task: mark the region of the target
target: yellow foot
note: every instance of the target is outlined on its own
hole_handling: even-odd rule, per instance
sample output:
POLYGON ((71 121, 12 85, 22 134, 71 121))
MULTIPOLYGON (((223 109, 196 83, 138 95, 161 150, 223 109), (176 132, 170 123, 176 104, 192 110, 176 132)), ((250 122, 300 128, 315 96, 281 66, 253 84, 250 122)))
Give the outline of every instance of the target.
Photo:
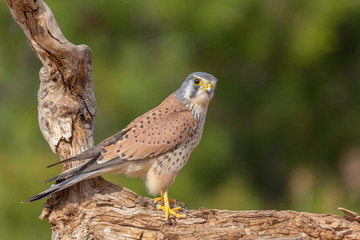
POLYGON ((163 210, 165 213, 165 221, 168 221, 169 217, 170 214, 177 218, 186 218, 186 215, 184 214, 180 214, 175 211, 181 210, 181 207, 172 208, 168 207, 168 208, 164 206, 158 205, 157 208, 159 210, 163 210))
POLYGON ((165 212, 165 225, 168 222, 170 214, 177 218, 186 218, 186 215, 177 213, 176 211, 182 210, 184 208, 181 206, 186 206, 185 204, 178 201, 174 199, 168 199, 168 195, 167 192, 162 192, 160 198, 155 198, 153 201, 154 206, 156 204, 160 201, 163 201, 164 205, 165 206, 158 205, 156 209, 161 210, 165 212), (173 208, 170 208, 170 206, 169 202, 171 202, 177 204, 177 207, 173 208))
MULTIPOLYGON (((174 206, 179 207, 180 207, 179 209, 187 210, 187 206, 186 204, 175 199, 168 199, 169 203, 172 203, 174 206)), ((164 198, 162 193, 161 197, 157 198, 154 198, 152 203, 155 207, 159 202, 164 202, 164 198)))
POLYGON ((158 198, 154 198, 152 202, 152 203, 155 207, 156 204, 158 204, 158 202, 163 201, 163 194, 162 196, 158 198))

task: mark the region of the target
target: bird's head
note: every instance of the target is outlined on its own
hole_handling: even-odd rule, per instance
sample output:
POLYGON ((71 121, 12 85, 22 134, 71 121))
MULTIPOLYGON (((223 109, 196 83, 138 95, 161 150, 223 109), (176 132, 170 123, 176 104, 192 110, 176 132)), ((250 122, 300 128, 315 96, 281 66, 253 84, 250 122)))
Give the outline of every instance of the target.
POLYGON ((188 101, 201 107, 207 107, 212 97, 213 97, 217 82, 217 79, 213 75, 203 72, 194 72, 189 75, 185 80, 179 89, 175 92, 178 98, 183 100, 188 101))

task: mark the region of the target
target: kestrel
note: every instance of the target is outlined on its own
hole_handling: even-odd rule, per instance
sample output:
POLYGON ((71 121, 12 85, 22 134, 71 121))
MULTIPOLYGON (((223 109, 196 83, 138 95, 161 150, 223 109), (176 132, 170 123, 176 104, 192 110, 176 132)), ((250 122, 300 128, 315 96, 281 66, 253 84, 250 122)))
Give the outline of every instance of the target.
POLYGON ((191 74, 186 78, 181 87, 169 96, 158 106, 132 121, 128 126, 113 136, 103 141, 94 147, 76 156, 61 161, 50 166, 66 162, 81 160, 87 160, 84 164, 66 171, 46 181, 64 180, 62 182, 51 185, 48 189, 24 201, 29 202, 36 201, 73 185, 83 180, 95 177, 105 173, 117 173, 124 174, 129 177, 142 177, 145 181, 148 192, 153 195, 161 193, 161 198, 154 198, 155 203, 163 200, 164 206, 157 205, 157 208, 165 212, 165 219, 167 223, 170 214, 182 219, 186 216, 175 212, 181 208, 170 208, 167 190, 174 181, 178 173, 185 165, 191 153, 199 143, 202 135, 208 106, 216 88, 217 80, 213 75, 202 72, 196 72, 191 74))

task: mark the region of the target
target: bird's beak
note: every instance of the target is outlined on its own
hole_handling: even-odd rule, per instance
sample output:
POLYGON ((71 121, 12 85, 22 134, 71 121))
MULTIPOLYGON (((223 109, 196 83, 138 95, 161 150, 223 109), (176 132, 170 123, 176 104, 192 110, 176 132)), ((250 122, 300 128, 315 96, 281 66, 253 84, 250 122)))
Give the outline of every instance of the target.
POLYGON ((209 96, 211 94, 212 90, 212 86, 210 83, 206 85, 200 90, 202 90, 208 94, 209 96))

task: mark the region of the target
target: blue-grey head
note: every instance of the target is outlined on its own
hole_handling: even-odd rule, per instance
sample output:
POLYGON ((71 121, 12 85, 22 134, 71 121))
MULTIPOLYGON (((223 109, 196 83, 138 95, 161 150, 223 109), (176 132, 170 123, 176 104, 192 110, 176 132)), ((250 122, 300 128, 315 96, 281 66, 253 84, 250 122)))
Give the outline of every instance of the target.
POLYGON ((181 86, 175 93, 180 100, 192 103, 200 107, 207 107, 210 101, 214 94, 218 80, 212 75, 204 72, 194 72, 189 75, 185 80, 181 86))

